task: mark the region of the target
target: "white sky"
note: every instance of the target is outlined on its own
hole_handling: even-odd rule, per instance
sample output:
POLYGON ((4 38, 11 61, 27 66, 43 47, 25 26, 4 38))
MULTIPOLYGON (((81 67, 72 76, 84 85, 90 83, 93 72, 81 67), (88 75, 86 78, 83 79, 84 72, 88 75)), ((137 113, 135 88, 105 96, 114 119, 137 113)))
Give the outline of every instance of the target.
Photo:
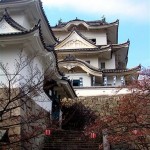
POLYGON ((147 20, 148 17, 150 20, 150 14, 149 10, 150 4, 150 0, 42 0, 44 6, 47 7, 52 8, 50 7, 55 7, 59 9, 73 9, 73 10, 87 13, 91 13, 95 14, 99 13, 106 15, 104 16, 112 15, 126 17, 132 18, 136 19, 140 21, 143 20, 147 20))

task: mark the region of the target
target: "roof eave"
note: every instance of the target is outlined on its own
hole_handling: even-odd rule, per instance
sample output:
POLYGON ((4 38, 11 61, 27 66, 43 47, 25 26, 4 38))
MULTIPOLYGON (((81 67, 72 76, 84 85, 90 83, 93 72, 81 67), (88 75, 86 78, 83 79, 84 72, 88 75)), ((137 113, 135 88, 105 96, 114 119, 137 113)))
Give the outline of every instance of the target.
MULTIPOLYGON (((62 85, 63 86, 65 91, 67 94, 67 96, 65 97, 73 99, 78 97, 77 96, 69 80, 65 78, 62 78, 62 79, 57 82, 57 83, 62 85)), ((64 97, 63 96, 63 98, 64 98, 64 97)))
POLYGON ((47 31, 43 34, 47 34, 48 32, 48 36, 47 41, 50 41, 46 44, 49 45, 47 44, 51 43, 51 45, 55 45, 58 42, 52 31, 49 23, 44 11, 41 0, 19 0, 9 1, 9 0, 4 2, 0 2, 0 7, 3 12, 5 8, 10 8, 8 9, 15 8, 17 6, 18 9, 20 9, 24 8, 25 5, 29 5, 30 7, 30 4, 34 3, 35 4, 31 6, 33 7, 34 5, 35 9, 29 9, 30 11, 34 11, 32 10, 37 11, 33 14, 38 17, 34 17, 39 19, 38 20, 41 18, 44 18, 42 19, 41 20, 41 24, 43 27, 41 28, 47 31))

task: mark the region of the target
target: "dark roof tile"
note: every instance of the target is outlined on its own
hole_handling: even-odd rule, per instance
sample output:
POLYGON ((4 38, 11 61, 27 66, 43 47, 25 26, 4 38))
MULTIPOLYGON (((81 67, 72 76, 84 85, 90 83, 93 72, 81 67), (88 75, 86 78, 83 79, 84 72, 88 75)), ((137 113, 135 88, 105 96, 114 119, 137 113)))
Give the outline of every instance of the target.
POLYGON ((60 28, 65 26, 69 23, 75 21, 79 21, 84 22, 89 25, 92 26, 97 26, 110 24, 106 22, 105 19, 92 21, 87 21, 81 20, 76 18, 76 19, 68 21, 69 22, 64 22, 60 21, 57 23, 59 24, 54 27, 60 28))

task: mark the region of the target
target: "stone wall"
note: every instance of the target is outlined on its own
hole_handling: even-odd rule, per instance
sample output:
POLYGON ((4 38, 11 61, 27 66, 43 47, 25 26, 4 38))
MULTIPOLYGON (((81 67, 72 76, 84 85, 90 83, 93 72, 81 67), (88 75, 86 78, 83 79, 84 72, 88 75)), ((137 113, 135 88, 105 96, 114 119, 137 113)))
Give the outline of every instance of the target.
POLYGON ((48 112, 43 109, 43 108, 36 104, 37 103, 30 98, 26 96, 24 96, 21 98, 14 98, 19 95, 20 89, 11 89, 10 93, 11 97, 9 99, 8 89, 2 89, 1 87, 0 92, 0 111, 2 112, 7 104, 6 110, 1 116, 0 126, 0 130, 7 130, 8 137, 7 138, 7 142, 3 142, 3 144, 7 143, 9 146, 9 142, 14 144, 12 144, 9 148, 11 148, 15 150, 19 150, 24 148, 23 147, 29 148, 37 150, 40 147, 44 140, 43 133, 50 121, 50 116, 48 112), (27 141, 28 141, 28 142, 24 142, 27 141), (29 142, 30 141, 31 145, 29 142))
MULTIPOLYGON (((84 118, 88 118, 88 117, 90 114, 91 111, 95 116, 93 117, 102 117, 106 115, 113 115, 115 112, 113 108, 119 104, 119 100, 125 95, 117 95, 109 96, 104 95, 102 96, 83 97, 78 97, 78 99, 70 100, 72 99, 64 99, 61 104, 66 106, 64 107, 71 108, 70 110, 71 110, 75 107, 71 107, 74 106, 76 104, 81 104, 76 106, 83 106, 78 109, 83 108, 83 113, 85 113, 87 111, 86 115, 84 116, 81 115, 82 119, 80 119, 80 112, 80 111, 76 113, 79 114, 79 115, 75 116, 76 119, 70 119, 71 123, 66 124, 71 126, 71 127, 66 129, 71 129, 72 127, 72 123, 75 123, 81 120, 82 121, 84 121, 84 118)), ((137 146, 134 142, 130 143, 132 145, 128 145, 125 141, 124 144, 124 145, 116 144, 111 147, 115 147, 111 149, 129 149, 130 146, 135 147, 137 148, 137 146), (129 146, 128 148, 125 147, 129 146)), ((123 128, 122 127, 118 125, 117 127, 116 125, 114 130, 119 132, 122 131, 123 128)), ((146 137, 145 135, 146 143, 150 143, 150 137, 148 134, 146 137)), ((149 103, 144 109, 148 108, 150 107, 149 103)), ((147 114, 150 114, 148 113, 150 109, 147 109, 147 114)), ((148 123, 149 122, 149 118, 147 118, 148 123)), ((70 115, 71 117, 71 113, 74 111, 71 111, 70 115)), ((149 146, 150 148, 150 144, 148 144, 149 146)), ((141 148, 142 150, 145 148, 141 148)), ((84 127, 81 128, 84 129, 84 127)), ((139 143, 138 143, 139 145, 141 144, 139 143)), ((75 129, 77 129, 76 127, 75 129)), ((85 124, 86 126, 86 123, 85 124)), ((133 124, 134 126, 134 123, 133 124)), ((101 135, 102 137, 102 134, 101 135)))
POLYGON ((62 105, 66 105, 64 106, 68 107, 76 103, 80 103, 84 105, 86 109, 87 108, 90 109, 90 110, 95 112, 96 115, 103 115, 109 113, 107 114, 113 113, 112 110, 112 108, 118 104, 118 101, 119 99, 122 95, 117 96, 119 95, 113 96, 115 95, 110 96, 106 96, 107 95, 103 96, 99 96, 85 97, 79 97, 76 99, 63 99, 62 101, 62 105))

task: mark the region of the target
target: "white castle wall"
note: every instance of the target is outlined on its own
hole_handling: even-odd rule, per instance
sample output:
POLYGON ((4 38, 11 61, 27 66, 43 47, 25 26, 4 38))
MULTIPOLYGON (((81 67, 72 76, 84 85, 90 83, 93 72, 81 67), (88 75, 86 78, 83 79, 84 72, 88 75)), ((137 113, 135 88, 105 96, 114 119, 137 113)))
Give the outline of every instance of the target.
POLYGON ((83 96, 87 97, 92 96, 97 96, 108 95, 106 96, 111 95, 109 96, 114 95, 128 94, 132 92, 128 89, 126 88, 114 88, 108 87, 110 88, 104 87, 100 87, 96 88, 90 87, 92 88, 86 88, 88 89, 84 88, 83 89, 81 88, 75 88, 75 89, 77 96, 80 96, 78 97, 83 96))
POLYGON ((27 17, 26 18, 25 14, 18 12, 20 13, 15 14, 11 14, 11 16, 16 22, 22 26, 27 29, 30 29, 32 27, 31 23, 27 17))
MULTIPOLYGON (((96 32, 92 31, 80 31, 82 35, 83 34, 87 39, 96 39, 96 45, 107 45, 107 39, 106 32, 102 31, 94 31, 96 32)), ((55 32, 55 36, 61 41, 67 37, 67 35, 71 32, 55 32)))
POLYGON ((111 59, 107 60, 105 60, 105 63, 106 69, 116 69, 115 62, 115 55, 113 54, 111 59))
POLYGON ((67 79, 74 80, 79 80, 82 76, 83 80, 83 85, 84 87, 88 87, 91 86, 91 78, 88 74, 84 73, 78 73, 74 74, 66 74, 65 76, 69 78, 67 79))
POLYGON ((87 55, 86 57, 80 56, 78 58, 85 61, 90 61, 90 64, 95 67, 98 68, 102 67, 101 66, 101 64, 100 66, 101 62, 105 62, 105 68, 108 69, 115 69, 116 68, 115 63, 115 56, 113 53, 112 57, 113 58, 108 60, 104 59, 100 59, 96 56, 91 56, 87 55))
POLYGON ((104 31, 94 31, 96 32, 92 31, 81 31, 82 34, 88 39, 96 39, 96 45, 107 45, 107 39, 106 32, 104 31))
MULTIPOLYGON (((42 82, 43 84, 44 75, 43 77, 44 73, 43 64, 42 65, 38 57, 33 57, 33 63, 30 63, 19 72, 13 81, 16 80, 17 82, 11 84, 11 87, 14 88, 18 88, 22 86, 21 84, 22 84, 26 83, 26 79, 30 79, 32 77, 30 73, 32 72, 33 73, 36 66, 40 72, 32 79, 36 82, 34 83, 37 84, 40 82, 36 80, 38 79, 36 78, 41 78, 41 85, 39 86, 43 87, 42 82), (29 66, 29 65, 32 66, 32 71, 31 69, 29 66)), ((0 62, 6 66, 7 64, 7 67, 6 67, 9 74, 11 74, 11 78, 13 77, 15 73, 17 68, 16 65, 16 60, 19 60, 19 54, 21 54, 21 48, 20 48, 15 45, 10 45, 12 46, 0 47, 1 56, 0 54, 0 62)), ((52 104, 50 100, 47 96, 44 91, 40 91, 40 95, 38 95, 32 99, 36 100, 34 101, 37 103, 45 109, 49 111, 51 111, 51 108, 52 104)), ((8 81, 6 77, 6 75, 2 70, 0 66, 0 88, 2 88, 2 84, 6 84, 8 87, 8 81)), ((30 56, 28 51, 26 50, 28 49, 24 49, 22 56, 25 58, 30 56)), ((21 65, 23 65, 22 63, 21 65)))

